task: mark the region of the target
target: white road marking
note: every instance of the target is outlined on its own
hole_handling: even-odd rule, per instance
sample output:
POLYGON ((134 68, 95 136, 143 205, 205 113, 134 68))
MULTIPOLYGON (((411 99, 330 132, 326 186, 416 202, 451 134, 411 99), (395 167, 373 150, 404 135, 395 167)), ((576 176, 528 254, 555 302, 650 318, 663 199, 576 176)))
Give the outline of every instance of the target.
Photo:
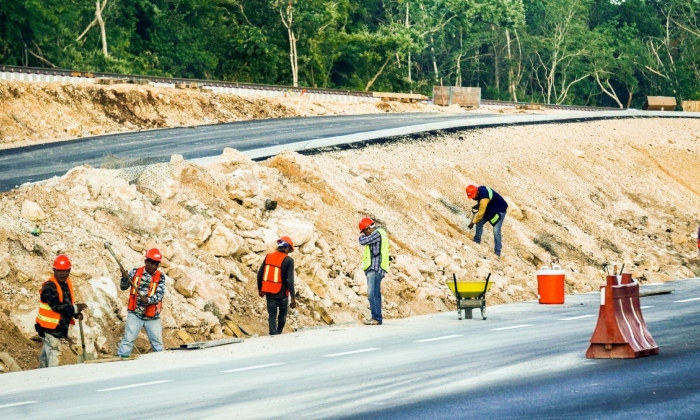
POLYGON ((597 316, 595 315, 584 315, 580 316, 577 316, 565 318, 558 319, 561 321, 565 321, 581 319, 591 317, 597 316))
POLYGON ((686 299, 682 300, 674 301, 674 303, 682 303, 692 301, 700 300, 700 297, 696 298, 694 298, 686 299))
POLYGON ((640 309, 643 309, 652 308, 655 306, 648 305, 646 306, 641 306, 640 309))
POLYGON ((379 350, 382 348, 365 348, 367 349, 362 349, 353 351, 338 353, 326 355, 322 356, 324 357, 335 357, 347 355, 360 353, 379 350))
POLYGON ((427 339, 416 340, 412 342, 418 343, 434 341, 447 339, 459 337, 462 337, 462 335, 448 335, 450 336, 445 336, 427 339))
POLYGON ((507 327, 498 328, 490 329, 493 331, 509 330, 512 329, 523 328, 533 326, 530 324, 522 324, 524 325, 519 325, 507 327))
POLYGON ((124 386, 109 388, 98 390, 95 392, 105 392, 118 390, 132 388, 152 385, 170 382, 173 382, 170 380, 161 380, 159 381, 155 381, 124 386))
POLYGON ((236 372, 245 371, 264 368, 277 366, 284 365, 284 363, 274 363, 270 364, 260 365, 254 366, 227 370, 221 371, 224 372, 236 372))
POLYGON ((4 408, 8 408, 12 407, 25 405, 30 404, 37 403, 40 401, 23 401, 25 402, 12 403, 8 404, 0 405, 0 409, 4 408))

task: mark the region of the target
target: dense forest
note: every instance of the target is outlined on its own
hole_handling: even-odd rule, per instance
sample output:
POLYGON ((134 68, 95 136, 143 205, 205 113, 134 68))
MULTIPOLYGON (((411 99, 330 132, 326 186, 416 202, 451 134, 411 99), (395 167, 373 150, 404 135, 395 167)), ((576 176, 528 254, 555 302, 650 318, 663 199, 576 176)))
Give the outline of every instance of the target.
POLYGON ((343 89, 432 93, 432 85, 481 86, 484 98, 539 102, 640 108, 646 95, 674 96, 679 100, 700 98, 700 0, 92 0, 5 0, 0 3, 0 64, 158 75, 343 89))

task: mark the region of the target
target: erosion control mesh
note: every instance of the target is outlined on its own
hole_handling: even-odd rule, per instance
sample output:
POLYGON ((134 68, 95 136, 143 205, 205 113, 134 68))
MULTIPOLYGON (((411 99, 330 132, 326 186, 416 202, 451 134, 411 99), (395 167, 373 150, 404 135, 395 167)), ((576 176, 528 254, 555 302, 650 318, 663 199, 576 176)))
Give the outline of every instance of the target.
POLYGON ((109 154, 104 159, 101 168, 108 169, 121 169, 116 177, 125 179, 130 184, 135 184, 141 187, 149 189, 156 192, 159 188, 167 179, 172 178, 172 173, 175 168, 185 164, 184 160, 181 159, 168 161, 164 158, 143 158, 133 159, 109 154))

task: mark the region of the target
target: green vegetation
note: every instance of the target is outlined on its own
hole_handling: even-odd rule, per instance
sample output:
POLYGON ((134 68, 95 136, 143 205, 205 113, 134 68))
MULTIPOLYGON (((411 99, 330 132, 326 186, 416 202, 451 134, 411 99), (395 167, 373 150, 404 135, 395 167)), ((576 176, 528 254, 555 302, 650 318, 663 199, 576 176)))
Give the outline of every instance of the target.
POLYGON ((318 87, 431 93, 433 85, 481 86, 484 98, 539 102, 640 108, 646 95, 676 96, 679 100, 700 98, 700 3, 694 0, 95 0, 16 0, 0 2, 0 64, 49 67, 318 87))

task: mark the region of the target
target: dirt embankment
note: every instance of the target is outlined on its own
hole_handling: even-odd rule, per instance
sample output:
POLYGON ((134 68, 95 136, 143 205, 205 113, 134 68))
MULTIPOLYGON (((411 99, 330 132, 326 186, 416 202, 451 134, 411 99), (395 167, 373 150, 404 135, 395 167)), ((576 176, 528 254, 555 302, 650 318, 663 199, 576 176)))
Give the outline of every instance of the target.
MULTIPOLYGON (((700 120, 638 119, 474 130, 309 156, 285 153, 258 164, 229 149, 218 162, 204 168, 173 157, 172 162, 143 169, 109 170, 81 167, 44 184, 29 186, 0 195, 0 352, 8 351, 24 369, 36 368, 41 345, 31 340, 37 304, 37 290, 50 273, 51 260, 60 251, 72 256, 74 267, 72 274, 79 298, 90 305, 87 323, 88 351, 113 355, 124 327, 126 294, 118 290, 118 268, 102 245, 108 239, 128 267, 141 265, 145 249, 158 245, 165 257, 162 267, 169 277, 163 319, 167 348, 181 343, 177 333, 184 331, 197 340, 222 338, 233 333, 225 321, 232 320, 254 333, 266 334, 265 302, 257 296, 255 272, 279 235, 290 235, 296 242, 295 258, 299 307, 290 314, 288 330, 325 324, 326 313, 337 323, 358 322, 367 311, 366 284, 360 265, 357 223, 364 216, 373 217, 388 229, 394 262, 382 286, 385 317, 389 319, 434 312, 455 305, 444 282, 455 272, 460 279, 482 278, 490 271, 495 283, 488 296, 489 305, 535 299, 536 271, 539 265, 557 263, 566 268, 569 293, 592 291, 603 282, 603 264, 623 265, 644 283, 689 277, 700 271, 694 235, 700 219, 700 167, 697 163, 700 152, 700 120), (466 228, 469 205, 463 190, 468 183, 487 184, 505 196, 511 206, 504 224, 504 247, 502 260, 493 259, 491 229, 487 226, 481 246, 473 243, 466 228), (43 230, 37 237, 30 233, 37 225, 43 230)), ((64 363, 73 362, 76 355, 65 346, 64 363)), ((136 349, 148 351, 146 337, 140 337, 136 349)), ((70 337, 77 343, 77 330, 70 337)))
POLYGON ((310 100, 306 97, 264 98, 249 98, 207 92, 195 89, 177 89, 130 85, 112 85, 0 82, 0 149, 112 133, 229 122, 258 119, 306 116, 363 114, 391 112, 466 112, 457 106, 449 108, 419 104, 391 102, 369 103, 345 103, 310 100))

